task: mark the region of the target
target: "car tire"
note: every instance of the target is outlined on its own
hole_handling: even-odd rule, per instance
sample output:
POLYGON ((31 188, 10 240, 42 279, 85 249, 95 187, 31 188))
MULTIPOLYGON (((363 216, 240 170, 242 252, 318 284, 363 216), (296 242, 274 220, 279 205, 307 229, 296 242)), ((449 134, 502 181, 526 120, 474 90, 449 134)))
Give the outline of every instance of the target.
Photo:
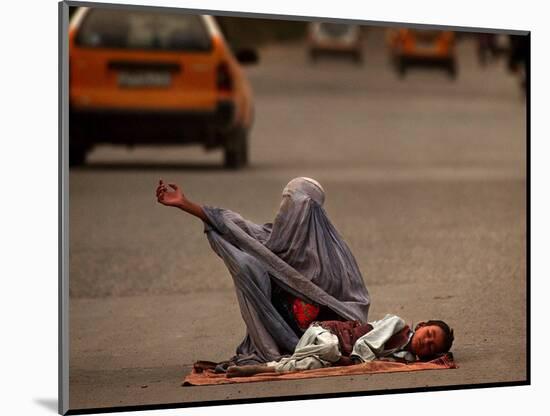
POLYGON ((69 144, 69 166, 72 167, 80 166, 85 164, 86 160, 87 151, 86 147, 80 145, 74 144, 69 144))
POLYGON ((449 62, 447 69, 449 76, 452 80, 455 80, 457 77, 457 69, 456 62, 453 60, 449 62))
POLYGON ((317 62, 318 58, 318 54, 316 50, 312 49, 309 52, 309 58, 310 62, 315 63, 317 62))
POLYGON ((397 62, 397 71, 399 78, 403 79, 406 75, 407 68, 405 60, 403 58, 399 58, 397 62))
POLYGON ((248 133, 246 129, 242 128, 238 128, 227 135, 224 151, 224 164, 227 169, 238 169, 247 165, 248 161, 248 133))

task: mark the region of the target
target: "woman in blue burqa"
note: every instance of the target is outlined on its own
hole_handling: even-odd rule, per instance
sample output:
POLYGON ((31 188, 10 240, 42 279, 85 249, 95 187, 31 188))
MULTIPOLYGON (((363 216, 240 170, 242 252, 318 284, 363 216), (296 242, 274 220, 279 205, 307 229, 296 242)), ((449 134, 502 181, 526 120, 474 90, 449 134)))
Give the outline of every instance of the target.
POLYGON ((240 365, 264 363, 292 353, 301 335, 313 320, 355 320, 363 323, 367 322, 370 298, 356 261, 349 248, 330 221, 324 208, 325 192, 321 185, 312 178, 299 177, 290 181, 283 190, 282 201, 274 222, 260 225, 245 219, 237 213, 230 210, 197 204, 189 200, 177 185, 160 182, 157 188, 157 199, 161 204, 177 207, 203 220, 207 237, 214 252, 222 258, 233 279, 238 302, 247 333, 236 349, 236 354, 223 367, 235 364, 240 365))

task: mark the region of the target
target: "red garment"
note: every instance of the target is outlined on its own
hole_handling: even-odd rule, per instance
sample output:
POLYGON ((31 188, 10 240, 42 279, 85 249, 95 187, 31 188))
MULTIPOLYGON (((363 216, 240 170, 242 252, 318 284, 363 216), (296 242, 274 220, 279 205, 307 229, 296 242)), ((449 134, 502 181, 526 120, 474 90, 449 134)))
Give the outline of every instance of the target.
POLYGON ((329 321, 320 321, 318 324, 338 337, 340 351, 343 356, 348 356, 351 354, 354 345, 358 338, 369 332, 373 327, 369 324, 362 324, 357 321, 340 321, 333 320, 329 321))
POLYGON ((302 329, 306 329, 315 319, 318 315, 320 310, 319 306, 314 305, 306 302, 299 298, 295 298, 292 302, 292 311, 295 319, 298 325, 302 329))

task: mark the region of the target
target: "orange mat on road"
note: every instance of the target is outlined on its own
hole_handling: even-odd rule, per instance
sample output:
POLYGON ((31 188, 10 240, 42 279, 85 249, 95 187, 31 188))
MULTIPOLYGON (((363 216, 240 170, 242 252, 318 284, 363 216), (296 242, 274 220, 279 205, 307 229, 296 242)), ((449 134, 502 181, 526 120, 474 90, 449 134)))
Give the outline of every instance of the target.
POLYGON ((292 380, 315 378, 321 377, 340 376, 360 375, 381 373, 404 372, 426 370, 436 370, 457 368, 451 353, 448 353, 443 356, 427 362, 402 363, 387 361, 374 361, 350 366, 338 367, 329 367, 320 369, 283 373, 268 373, 258 374, 248 377, 241 377, 227 378, 224 373, 220 374, 216 374, 212 369, 204 369, 199 365, 195 365, 191 373, 184 380, 182 386, 199 386, 269 381, 292 380))

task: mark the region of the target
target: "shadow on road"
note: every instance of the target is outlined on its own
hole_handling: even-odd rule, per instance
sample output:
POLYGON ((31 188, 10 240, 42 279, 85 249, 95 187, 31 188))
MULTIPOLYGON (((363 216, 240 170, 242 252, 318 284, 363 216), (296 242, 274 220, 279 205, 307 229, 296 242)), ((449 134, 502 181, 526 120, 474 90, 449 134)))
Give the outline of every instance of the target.
POLYGON ((132 171, 130 170, 145 171, 171 170, 194 171, 222 171, 227 169, 224 166, 218 163, 179 163, 145 162, 128 162, 96 162, 77 167, 71 167, 71 171, 132 171))
POLYGON ((105 162, 94 162, 84 165, 70 168, 70 171, 168 171, 172 171, 176 170, 183 171, 190 171, 205 172, 207 171, 220 172, 226 171, 226 173, 247 171, 246 172, 266 170, 279 170, 284 168, 325 167, 335 165, 334 167, 347 166, 349 167, 349 163, 311 163, 304 165, 304 163, 293 161, 282 161, 275 163, 250 163, 245 167, 237 169, 231 169, 218 162, 168 162, 146 161, 107 161, 105 162))

